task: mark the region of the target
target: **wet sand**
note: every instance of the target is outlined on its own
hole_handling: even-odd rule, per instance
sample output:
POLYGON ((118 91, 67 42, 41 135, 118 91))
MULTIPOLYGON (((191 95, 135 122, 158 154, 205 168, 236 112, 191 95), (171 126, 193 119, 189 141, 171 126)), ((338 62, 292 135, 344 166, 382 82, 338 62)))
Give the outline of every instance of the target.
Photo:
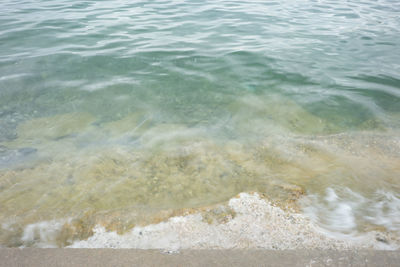
POLYGON ((397 266, 400 261, 400 253, 391 251, 373 251, 369 250, 353 251, 315 250, 286 250, 282 251, 260 250, 183 250, 178 253, 170 253, 167 251, 153 250, 117 249, 0 249, 0 266, 14 267, 27 266, 33 267, 40 266, 397 266))

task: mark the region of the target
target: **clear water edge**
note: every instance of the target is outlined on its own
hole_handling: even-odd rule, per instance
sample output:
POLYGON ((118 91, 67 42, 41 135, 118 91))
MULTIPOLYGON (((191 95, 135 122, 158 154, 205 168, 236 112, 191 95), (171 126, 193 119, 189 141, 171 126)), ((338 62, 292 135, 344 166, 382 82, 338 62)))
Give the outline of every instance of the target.
POLYGON ((390 1, 325 2, 319 5, 308 1, 287 1, 273 6, 260 1, 189 3, 176 1, 148 3, 119 1, 73 3, 60 1, 33 3, 2 2, 0 35, 0 219, 3 228, 0 243, 7 246, 25 245, 22 236, 25 225, 54 219, 75 218, 82 238, 86 237, 97 221, 119 231, 147 221, 164 210, 200 207, 222 202, 241 192, 258 191, 285 207, 306 193, 311 199, 304 212, 326 229, 343 233, 368 231, 373 228, 398 233, 400 153, 399 128, 399 59, 398 4, 390 1), (344 219, 350 223, 342 228, 336 222, 344 219), (125 224, 112 221, 120 217, 126 218, 125 224))

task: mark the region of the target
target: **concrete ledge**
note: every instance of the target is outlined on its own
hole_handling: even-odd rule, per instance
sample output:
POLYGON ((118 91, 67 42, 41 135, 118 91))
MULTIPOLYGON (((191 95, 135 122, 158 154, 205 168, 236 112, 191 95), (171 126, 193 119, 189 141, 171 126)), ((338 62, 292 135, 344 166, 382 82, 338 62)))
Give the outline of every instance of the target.
POLYGON ((400 266, 400 252, 396 251, 329 251, 323 250, 319 251, 315 250, 310 251, 304 250, 275 251, 265 250, 183 250, 179 252, 172 252, 157 250, 113 249, 44 249, 28 248, 24 249, 12 248, 0 248, 0 266, 14 267, 15 266, 400 266))

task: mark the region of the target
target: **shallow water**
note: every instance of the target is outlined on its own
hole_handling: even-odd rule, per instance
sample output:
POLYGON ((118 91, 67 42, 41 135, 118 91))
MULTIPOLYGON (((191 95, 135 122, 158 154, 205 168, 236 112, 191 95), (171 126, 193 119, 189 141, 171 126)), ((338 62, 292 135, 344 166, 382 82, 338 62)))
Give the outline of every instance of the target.
POLYGON ((226 201, 240 192, 258 191, 281 207, 290 207, 302 212, 323 228, 333 233, 352 235, 376 230, 398 234, 400 230, 400 52, 400 3, 388 0, 374 1, 153 1, 1 1, 0 6, 0 224, 0 246, 33 246, 44 243, 40 235, 24 239, 24 233, 29 226, 45 221, 57 221, 58 229, 48 245, 62 246, 91 235, 93 227, 98 224, 121 233, 135 226, 161 221, 186 209, 202 207, 226 201))

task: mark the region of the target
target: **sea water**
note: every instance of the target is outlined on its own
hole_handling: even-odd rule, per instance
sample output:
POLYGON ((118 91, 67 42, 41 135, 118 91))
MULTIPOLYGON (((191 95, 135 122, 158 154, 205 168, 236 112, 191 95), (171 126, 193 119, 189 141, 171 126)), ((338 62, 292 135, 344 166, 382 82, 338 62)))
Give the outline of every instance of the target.
MULTIPOLYGON (((267 224, 255 224, 252 234, 259 236, 273 226, 278 233, 249 242, 229 237, 252 225, 252 207, 241 213, 237 210, 242 204, 260 203, 259 193, 266 201, 263 205, 278 207, 292 216, 305 216, 296 225, 312 224, 327 236, 354 238, 372 233, 377 242, 388 248, 400 243, 400 2, 387 0, 321 1, 303 0, 264 1, 129 1, 1 0, 0 9, 0 246, 107 246, 107 242, 93 241, 111 233, 127 238, 140 236, 140 229, 180 216, 199 216, 200 233, 191 223, 182 224, 204 237, 215 231, 204 224, 230 228, 221 232, 221 238, 203 240, 202 246, 186 243, 183 247, 242 247, 297 248, 311 240, 306 233, 300 238, 274 215, 263 217, 267 224), (240 231, 233 226, 244 215, 248 216, 240 231), (271 241, 286 232, 293 239, 271 241), (243 199, 240 205, 233 200, 240 192, 243 199)), ((164 237, 164 248, 177 243, 176 238, 167 238, 172 229, 167 227, 143 246, 133 242, 122 242, 125 247, 157 248, 158 237, 164 237)), ((313 247, 326 247, 322 241, 313 247)))

